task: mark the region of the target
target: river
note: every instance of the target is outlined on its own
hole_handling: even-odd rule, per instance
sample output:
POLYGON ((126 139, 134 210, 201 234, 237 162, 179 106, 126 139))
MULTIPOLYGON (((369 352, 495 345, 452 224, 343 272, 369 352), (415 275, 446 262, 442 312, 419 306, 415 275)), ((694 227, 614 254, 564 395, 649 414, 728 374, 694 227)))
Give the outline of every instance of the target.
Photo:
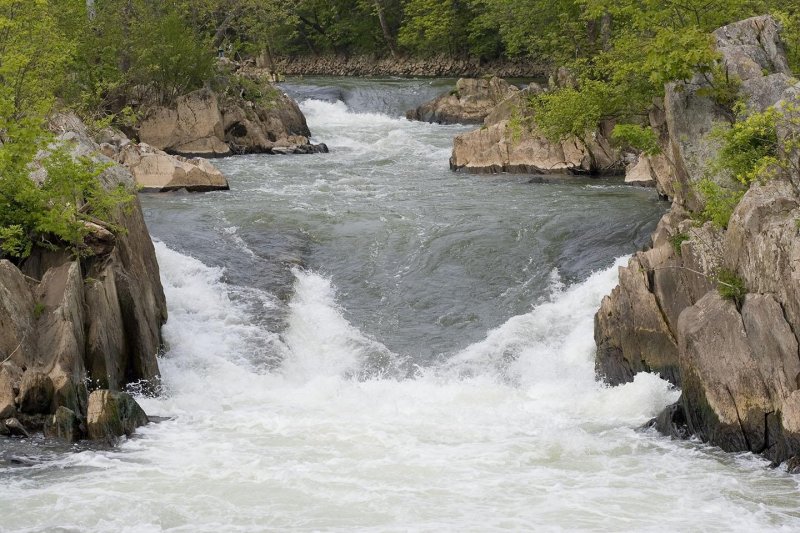
POLYGON ((641 374, 630 384, 610 389, 594 379, 593 314, 616 283, 616 270, 648 237, 666 208, 652 189, 628 188, 617 179, 474 176, 449 172, 447 163, 454 136, 470 128, 413 123, 401 118, 404 110, 446 89, 448 81, 308 79, 285 82, 284 89, 300 101, 316 141, 328 143, 330 154, 232 157, 216 162, 230 179, 231 192, 142 195, 146 218, 155 242, 170 313, 164 332, 169 349, 161 359, 162 395, 138 399, 148 413, 169 419, 146 427, 114 449, 79 445, 68 451, 36 441, 25 451, 31 462, 0 461, 0 529, 4 531, 531 531, 749 531, 799 530, 798 481, 755 456, 725 453, 697 442, 673 441, 641 427, 680 394, 656 376, 641 374))

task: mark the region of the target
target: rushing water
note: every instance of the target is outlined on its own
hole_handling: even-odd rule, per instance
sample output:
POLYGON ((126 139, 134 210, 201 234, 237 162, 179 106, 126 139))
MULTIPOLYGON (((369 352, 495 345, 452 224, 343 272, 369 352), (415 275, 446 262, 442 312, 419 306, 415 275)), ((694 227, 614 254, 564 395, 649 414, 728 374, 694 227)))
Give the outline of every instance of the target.
POLYGON ((83 448, 69 454, 36 440, 25 448, 34 465, 0 464, 0 529, 11 531, 309 531, 313 530, 436 531, 544 530, 751 531, 800 529, 797 481, 750 455, 729 455, 697 443, 672 441, 640 427, 679 394, 655 376, 640 374, 632 384, 610 389, 594 381, 592 314, 615 283, 616 267, 646 239, 664 208, 651 190, 624 187, 618 180, 559 179, 537 180, 516 176, 478 177, 451 173, 446 165, 453 136, 467 128, 411 123, 399 118, 404 109, 442 90, 430 82, 307 80, 285 85, 300 100, 317 140, 329 144, 331 154, 289 157, 247 156, 218 161, 230 179, 232 191, 200 195, 172 194, 142 197, 154 238, 171 315, 163 331, 171 348, 161 361, 164 395, 139 399, 148 412, 171 420, 148 426, 114 450, 83 448))

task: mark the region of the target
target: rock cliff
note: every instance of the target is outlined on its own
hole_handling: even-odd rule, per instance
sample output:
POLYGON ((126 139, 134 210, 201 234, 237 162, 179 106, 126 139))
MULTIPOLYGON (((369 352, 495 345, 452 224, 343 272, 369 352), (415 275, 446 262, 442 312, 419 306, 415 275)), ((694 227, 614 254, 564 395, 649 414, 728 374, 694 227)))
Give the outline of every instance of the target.
MULTIPOLYGON (((136 199, 131 209, 118 209, 114 221, 126 231, 113 234, 97 224, 91 237, 94 255, 78 259, 63 251, 37 248, 19 267, 4 259, 0 261, 0 422, 0 433, 14 433, 13 428, 20 424, 29 430, 45 429, 46 433, 71 440, 87 435, 86 419, 90 390, 109 389, 118 391, 137 381, 144 390, 156 390, 159 379, 157 355, 162 344, 161 327, 168 317, 154 249, 139 205, 136 199)), ((67 145, 75 156, 87 156, 109 165, 98 178, 108 188, 121 185, 133 191, 135 181, 127 170, 99 153, 99 146, 91 140, 85 128, 73 115, 61 115, 53 119, 52 128, 58 135, 58 142, 67 145)), ((134 425, 140 425, 147 418, 137 414, 134 425)))
MULTIPOLYGON (((697 75, 692 81, 668 84, 663 107, 658 105, 651 114, 651 125, 661 133, 662 156, 648 162, 650 174, 664 195, 673 199, 673 206, 656 227, 651 249, 636 254, 620 272, 619 285, 605 298, 595 318, 596 364, 598 373, 613 385, 630 381, 638 371, 656 372, 683 390, 681 399, 658 417, 655 425, 668 435, 697 436, 728 451, 753 451, 779 463, 800 453, 800 239, 800 198, 797 165, 769 180, 751 185, 733 212, 726 229, 695 222, 705 201, 694 185, 705 176, 725 185, 729 177, 715 174, 708 164, 719 155, 719 138, 709 134, 716 125, 731 123, 731 112, 708 95, 711 80, 697 75)), ((797 101, 780 38, 780 27, 771 17, 756 17, 718 29, 714 34, 723 69, 740 82, 738 94, 752 112, 797 101)))

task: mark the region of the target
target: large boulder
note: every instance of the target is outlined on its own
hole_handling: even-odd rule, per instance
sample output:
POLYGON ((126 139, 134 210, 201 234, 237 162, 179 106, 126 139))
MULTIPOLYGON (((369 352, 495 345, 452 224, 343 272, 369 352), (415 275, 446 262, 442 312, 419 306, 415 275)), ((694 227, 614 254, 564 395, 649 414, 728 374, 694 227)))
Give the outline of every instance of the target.
POLYGON ((117 160, 131 171, 138 187, 144 192, 163 192, 184 189, 191 192, 201 192, 217 190, 229 190, 229 185, 227 179, 216 167, 207 160, 202 158, 194 158, 190 159, 180 156, 174 156, 143 143, 137 144, 129 143, 119 151, 117 160))
POLYGON ((149 423, 148 417, 136 401, 128 393, 105 390, 96 390, 89 395, 86 421, 87 431, 89 439, 111 442, 122 436, 131 436, 136 428, 149 423))
POLYGON ((272 85, 262 81, 252 81, 263 86, 257 97, 249 100, 240 94, 226 94, 219 96, 209 89, 201 89, 178 98, 173 106, 158 106, 150 109, 140 124, 138 135, 141 142, 170 154, 188 157, 218 157, 233 154, 258 153, 279 154, 328 152, 324 144, 311 144, 309 140, 310 135, 305 118, 296 103, 272 85))
POLYGON ((224 136, 222 117, 219 109, 217 95, 209 89, 201 89, 178 98, 173 107, 156 107, 150 110, 139 127, 139 137, 141 141, 154 147, 174 154, 192 157, 196 156, 209 157, 225 156, 231 153, 229 147, 221 140, 224 136))
POLYGON ((481 124, 491 111, 499 104, 519 92, 518 88, 499 78, 494 77, 487 79, 462 78, 457 81, 455 89, 436 98, 406 113, 407 119, 444 124, 481 124))
POLYGON ((602 135, 595 135, 588 145, 576 138, 570 138, 555 142, 549 140, 537 131, 535 127, 524 126, 512 120, 505 120, 456 137, 449 165, 453 170, 479 174, 492 174, 501 172, 535 174, 610 174, 618 172, 621 168, 621 163, 616 152, 602 135))
POLYGON ((617 174, 624 169, 620 152, 612 147, 606 134, 611 128, 599 126, 597 131, 583 140, 572 137, 554 141, 545 137, 535 125, 535 118, 527 101, 530 95, 543 91, 538 85, 532 84, 524 89, 514 91, 504 100, 496 104, 488 113, 481 128, 455 137, 450 163, 451 170, 478 174, 511 173, 536 174, 617 174))
POLYGON ((256 153, 277 154, 299 154, 324 153, 328 151, 326 144, 312 144, 309 139, 311 135, 304 116, 298 106, 291 98, 270 85, 266 85, 258 101, 254 103, 241 97, 228 95, 223 98, 221 105, 225 141, 233 153, 240 154, 256 153))

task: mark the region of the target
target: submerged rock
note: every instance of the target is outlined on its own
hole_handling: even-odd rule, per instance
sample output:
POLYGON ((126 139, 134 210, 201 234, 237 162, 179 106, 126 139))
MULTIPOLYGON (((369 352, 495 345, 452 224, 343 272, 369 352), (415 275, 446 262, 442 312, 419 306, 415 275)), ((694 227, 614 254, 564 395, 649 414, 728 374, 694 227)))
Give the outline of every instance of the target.
POLYGON ((496 106, 520 90, 499 77, 493 77, 488 79, 461 78, 457 81, 455 89, 436 98, 406 113, 406 119, 443 124, 481 124, 496 106))
POLYGON ((86 424, 89 439, 111 441, 119 437, 132 435, 137 427, 145 425, 149 422, 146 414, 135 400, 128 393, 106 390, 96 390, 89 395, 86 424))
POLYGON ((4 434, 8 436, 17 436, 26 438, 30 438, 30 434, 20 421, 15 418, 8 418, 0 423, 0 434, 4 434))

